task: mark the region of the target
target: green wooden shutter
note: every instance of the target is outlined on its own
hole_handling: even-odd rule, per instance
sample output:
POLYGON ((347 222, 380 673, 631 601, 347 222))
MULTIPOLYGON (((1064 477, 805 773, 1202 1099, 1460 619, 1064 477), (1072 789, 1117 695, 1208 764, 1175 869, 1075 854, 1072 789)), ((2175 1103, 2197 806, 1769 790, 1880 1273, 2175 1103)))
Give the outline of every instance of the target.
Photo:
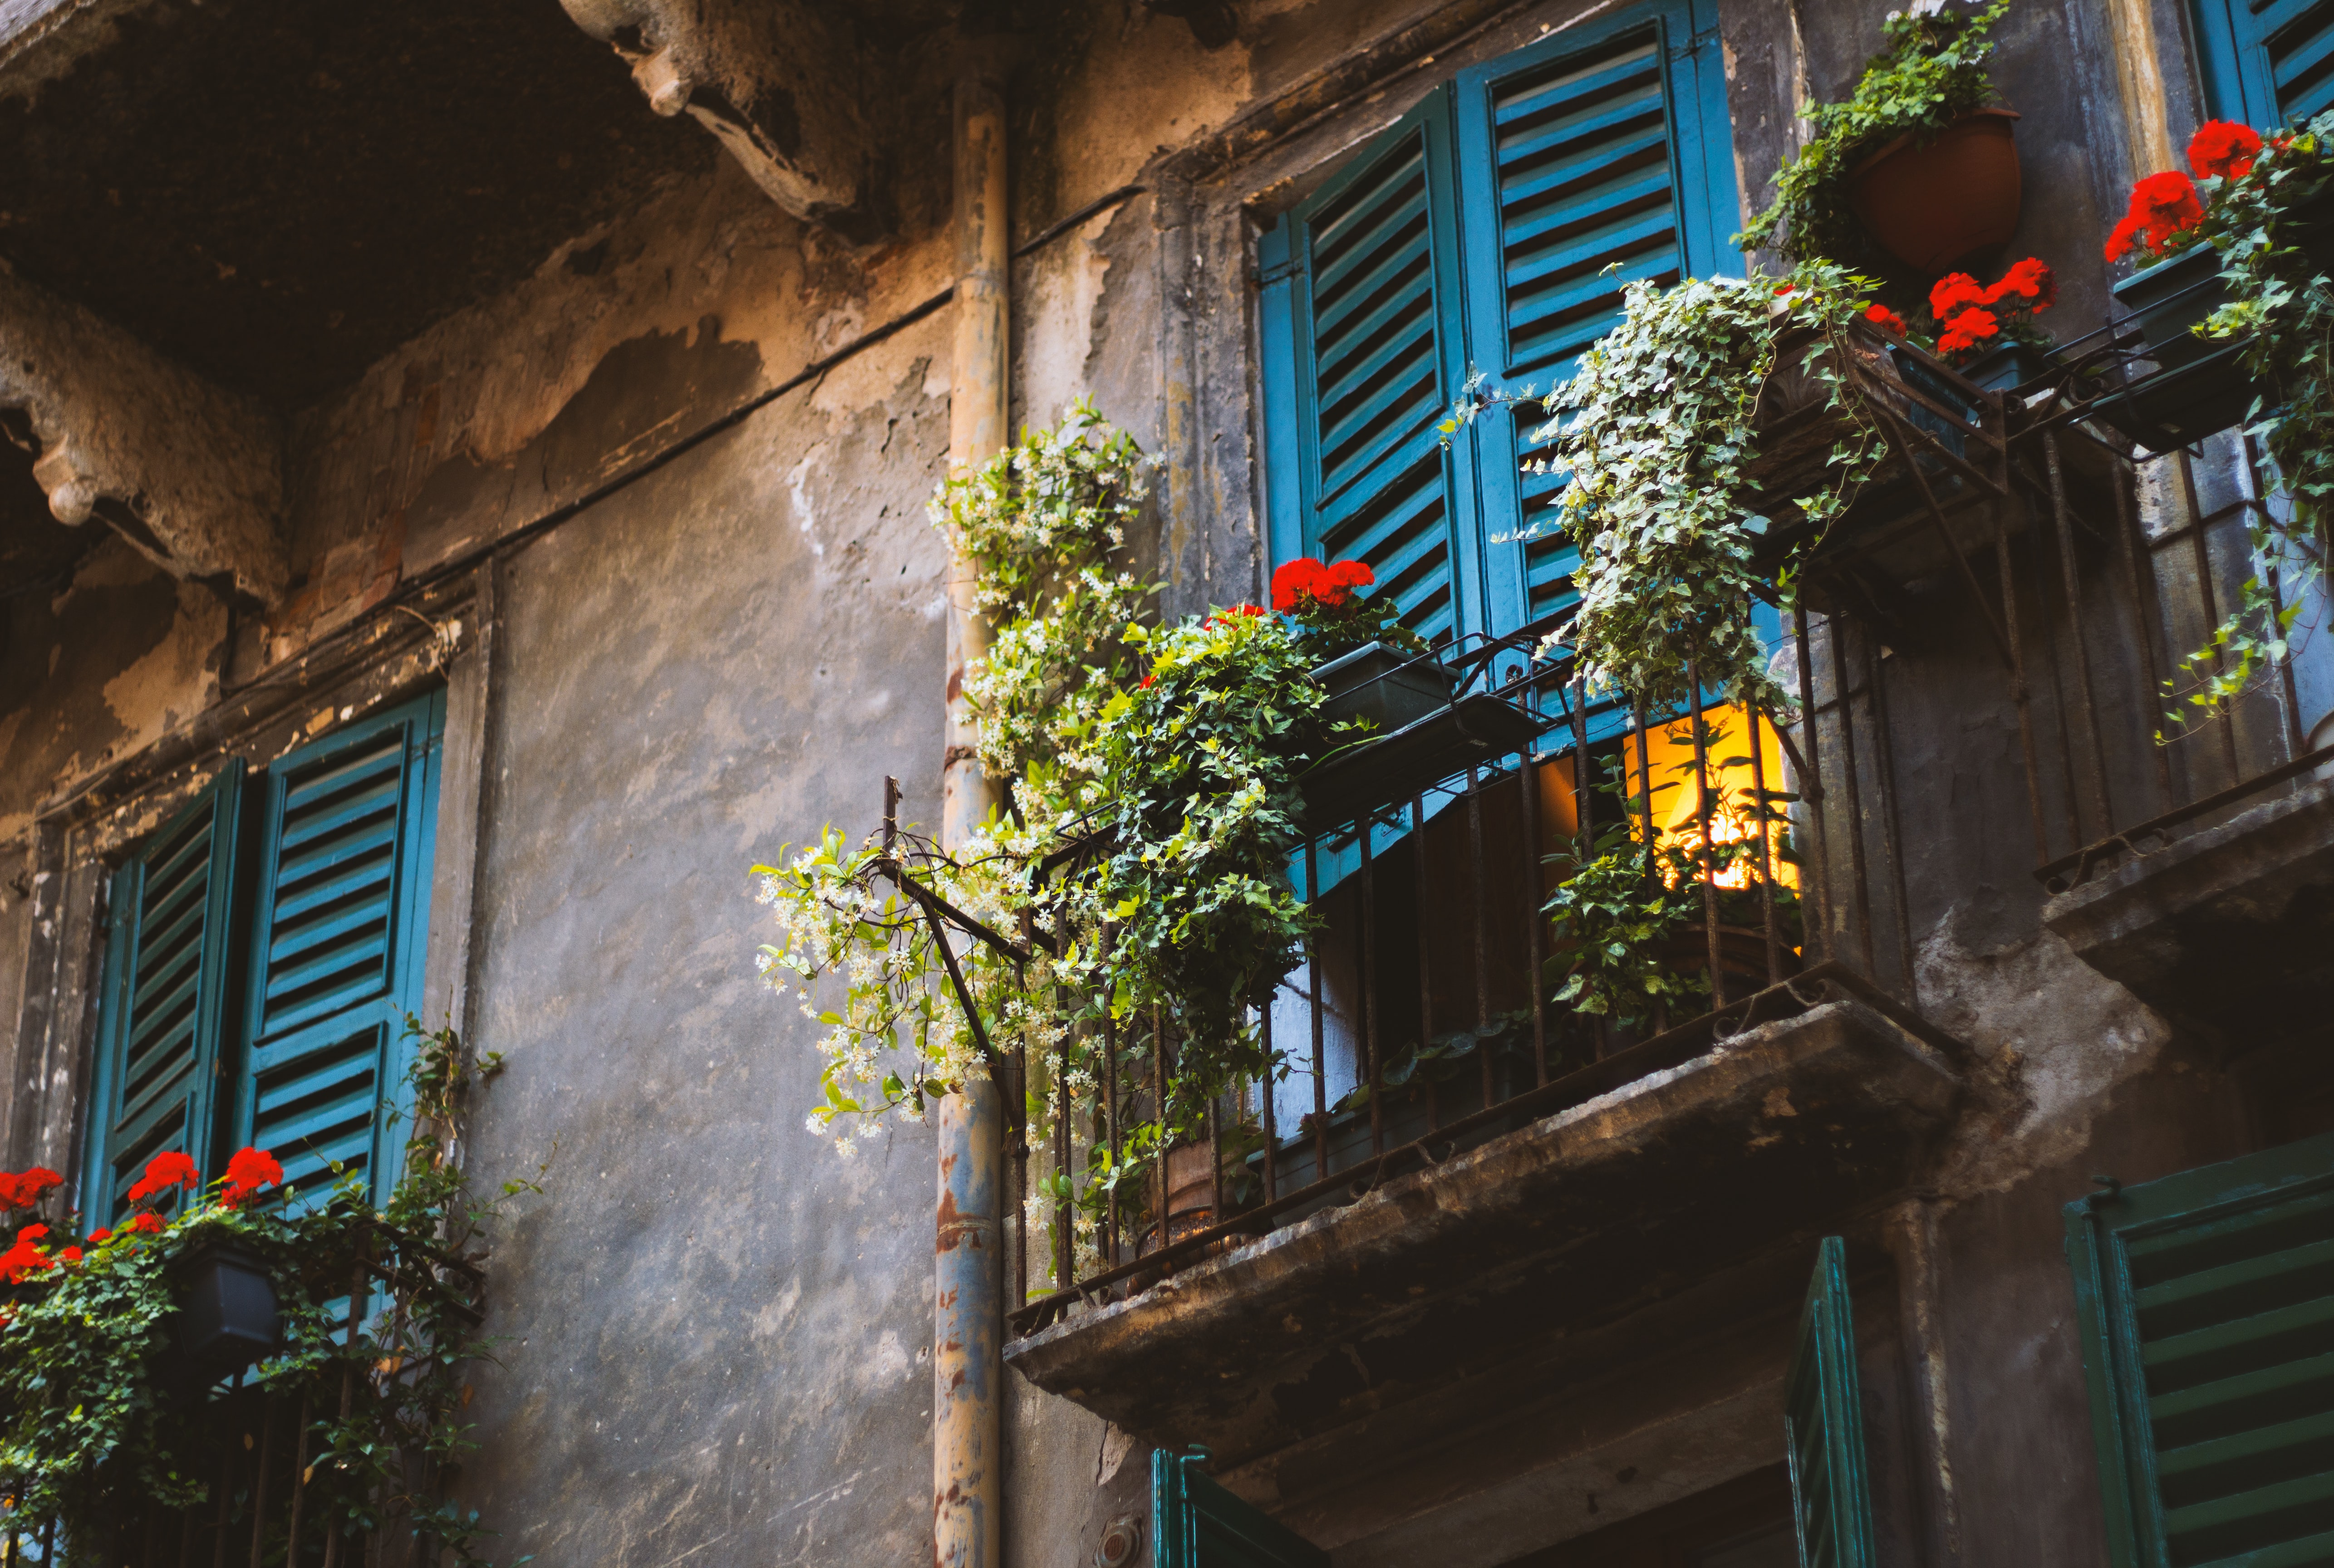
MULTIPOLYGON (((1725 244, 1738 218, 1724 79, 1713 0, 1657 0, 1551 36, 1538 44, 1461 73, 1455 94, 1470 318, 1469 358, 1503 388, 1546 390, 1570 376, 1579 354, 1619 321, 1625 284, 1641 279, 1665 287, 1686 276, 1741 272, 1741 257, 1725 244)), ((1507 631, 1573 603, 1577 551, 1558 533, 1540 539, 1489 547, 1486 586, 1493 630, 1507 631)), ((1529 521, 1543 520, 1562 482, 1558 476, 1522 474, 1534 419, 1497 409, 1482 418, 1479 447, 1485 529, 1491 537, 1516 535, 1529 521)))
POLYGON ((257 891, 233 1122, 236 1141, 270 1150, 285 1166, 286 1189, 310 1192, 330 1184, 332 1162, 365 1176, 377 1202, 396 1177, 410 1110, 402 1019, 420 1007, 443 693, 439 693, 346 727, 272 763, 264 779, 257 891))
POLYGON ((111 877, 106 948, 80 1204, 89 1225, 110 1225, 121 1210, 123 1195, 155 1154, 184 1151, 208 1175, 212 1166, 217 1087, 235 920, 233 874, 241 811, 244 765, 233 760, 198 797, 148 840, 111 877))
POLYGON ((1446 84, 1373 142, 1339 176, 1285 216, 1259 248, 1266 290, 1264 323, 1267 464, 1276 563, 1300 555, 1365 560, 1413 628, 1435 642, 1481 627, 1480 540, 1466 478, 1438 428, 1465 375, 1449 88, 1446 84))
POLYGON ((1844 1241, 1835 1236, 1823 1239, 1798 1332, 1796 1350, 1786 1380, 1787 1451, 1801 1568, 1873 1568, 1876 1560, 1852 1309, 1846 1275, 1844 1241))
POLYGON ((1153 1562, 1156 1568, 1329 1568, 1329 1554, 1236 1496, 1196 1468, 1205 1455, 1175 1456, 1161 1448, 1153 1455, 1153 1562))
POLYGON ((2334 0, 2195 0, 2192 13, 2207 114, 2265 129, 2285 121, 2304 121, 2334 107, 2334 0))
POLYGON ((2334 1563, 2334 1135, 2077 1201, 2064 1212, 2112 1562, 2118 1568, 2252 1568, 2334 1563))

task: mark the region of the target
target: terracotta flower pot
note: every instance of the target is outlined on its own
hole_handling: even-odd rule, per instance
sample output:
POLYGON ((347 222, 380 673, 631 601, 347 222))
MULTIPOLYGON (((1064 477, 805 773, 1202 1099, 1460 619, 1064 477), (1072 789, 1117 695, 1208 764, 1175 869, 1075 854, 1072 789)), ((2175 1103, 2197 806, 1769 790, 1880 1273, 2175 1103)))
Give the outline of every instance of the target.
POLYGON ((1926 278, 1938 275, 1979 251, 2007 243, 2016 228, 2021 200, 2021 173, 2013 139, 2014 111, 1986 109, 1961 117, 1924 147, 1910 134, 1891 140, 1858 164, 1850 175, 1849 202, 1876 244, 1926 278))

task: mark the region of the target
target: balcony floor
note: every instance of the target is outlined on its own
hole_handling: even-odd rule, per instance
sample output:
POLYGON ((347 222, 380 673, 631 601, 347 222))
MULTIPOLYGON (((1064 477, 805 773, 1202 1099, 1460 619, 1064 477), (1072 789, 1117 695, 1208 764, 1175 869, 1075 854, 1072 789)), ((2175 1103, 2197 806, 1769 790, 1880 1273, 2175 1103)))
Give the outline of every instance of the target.
POLYGON ((1032 1381, 1153 1442, 1209 1445, 1221 1465, 1237 1464, 1460 1378, 1494 1370, 1536 1342, 1621 1316, 1722 1266, 1888 1198, 1915 1179, 1932 1135, 1950 1113, 1960 1082, 1940 1053, 1866 1005, 1840 1000, 1746 1032, 1706 1054, 1647 1076, 1183 1271, 1133 1298, 1082 1313, 1008 1345, 1005 1358, 1032 1381))
POLYGON ((2324 1020, 2326 997, 2334 987, 2334 781, 2319 781, 2158 849, 2127 856, 2111 870, 2049 900, 2042 918, 2087 963, 2160 1011, 2177 1015, 2236 1050, 2324 1020))

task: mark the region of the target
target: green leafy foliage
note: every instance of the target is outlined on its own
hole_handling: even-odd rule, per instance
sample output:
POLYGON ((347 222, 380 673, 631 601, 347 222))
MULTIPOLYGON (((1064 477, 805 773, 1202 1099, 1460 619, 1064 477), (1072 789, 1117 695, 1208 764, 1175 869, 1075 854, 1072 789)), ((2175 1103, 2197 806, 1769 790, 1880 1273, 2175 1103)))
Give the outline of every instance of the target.
POLYGON ((2250 524, 2256 564, 2230 615, 2165 686, 2178 725, 2218 717, 2289 655, 2288 638, 2309 586, 2325 574, 2328 544, 2322 521, 2334 489, 2334 283, 2305 246, 2305 238, 2322 240, 2334 220, 2334 111, 2292 133, 2271 133, 2256 159, 2242 173, 2197 180, 2206 217, 2194 231, 2219 249, 2228 301, 2198 331, 2239 343, 2239 360, 2262 386, 2245 423, 2275 467, 2276 499, 2267 513, 2253 513, 2250 524))
POLYGON ((1852 265, 1876 266, 1882 260, 1849 205, 1847 191, 1852 174, 1863 159, 1897 137, 1910 135, 1924 145, 1959 118, 1989 104, 1994 94, 1984 66, 1992 51, 1992 30, 2008 11, 2010 0, 1996 0, 1978 13, 1895 11, 1885 22, 1886 47, 1871 59, 1847 102, 1813 104, 1806 111, 1814 135, 1775 178, 1775 203, 1750 221, 1732 243, 1744 249, 1771 249, 1793 263, 1828 259, 1852 265))
MULTIPOLYGON (((1710 876, 1720 925, 1760 928, 1766 916, 1760 884, 1770 880, 1780 940, 1796 949, 1804 938, 1798 891, 1780 873, 1792 860, 1786 807, 1795 796, 1771 791, 1762 799, 1742 788, 1712 799, 1712 839, 1706 850, 1698 835, 1650 841, 1644 830, 1649 791, 1630 794, 1626 776, 1615 776, 1601 787, 1616 809, 1609 824, 1548 856, 1560 879, 1544 906, 1555 935, 1555 949, 1546 965, 1554 999, 1579 1012, 1639 1028, 1664 1014, 1679 1018, 1707 1006, 1705 871, 1710 876), (1760 828, 1764 822, 1772 863, 1762 869, 1760 828)), ((1690 764, 1680 768, 1682 782, 1654 784, 1651 795, 1693 786, 1690 764)), ((1723 768, 1749 759, 1712 759, 1723 768)))
POLYGON ((1767 708, 1779 704, 1750 615, 1753 596, 1769 590, 1774 563, 1753 562, 1776 501, 1763 495, 1750 471, 1760 451, 1755 425, 1762 393, 1780 369, 1806 377, 1841 417, 1824 489, 1787 502, 1808 525, 1779 570, 1787 599, 1797 557, 1816 545, 1886 455, 1880 429, 1849 375, 1850 335, 1868 297, 1869 281, 1826 262, 1799 265, 1785 279, 1692 278, 1664 291, 1640 281, 1626 289, 1624 321, 1583 354, 1573 378, 1545 399, 1552 418, 1531 440, 1555 447, 1550 467, 1569 472, 1556 520, 1581 549, 1579 612, 1567 631, 1583 678, 1657 706, 1699 707, 1696 684, 1767 708), (1796 364, 1779 363, 1786 342, 1798 344, 1796 364))
MULTIPOLYGON (((449 1503, 448 1489, 473 1440, 462 1413, 470 1400, 466 1371, 492 1347, 476 1332, 469 1270, 497 1204, 473 1198, 451 1152, 470 1090, 499 1059, 472 1060, 450 1028, 431 1033, 408 1019, 422 1047, 412 1077, 418 1108, 400 1179, 380 1211, 367 1204, 362 1178, 339 1169, 330 1188, 271 1198, 239 1192, 225 1179, 183 1198, 169 1217, 149 1207, 73 1256, 63 1249, 14 1286, 0 1337, 0 1491, 8 1500, 0 1532, 56 1521, 76 1560, 147 1509, 218 1508, 221 1457, 243 1448, 257 1398, 276 1403, 288 1454, 299 1409, 310 1411, 304 1537, 403 1528, 422 1540, 429 1560, 486 1565, 480 1548, 490 1531, 449 1503), (282 1324, 280 1346, 229 1385, 194 1386, 172 1337, 185 1265, 200 1253, 224 1245, 259 1263, 274 1284, 282 1324), (342 1303, 361 1282, 367 1310, 352 1341, 342 1303)), ((282 1560, 290 1461, 261 1531, 270 1560, 282 1560)), ((243 1450, 243 1482, 227 1500, 230 1519, 248 1529, 250 1450, 243 1450)), ((526 1180, 504 1192, 541 1189, 526 1180)))
POLYGON ((1102 869, 1099 899, 1117 926, 1112 1005, 1123 1016, 1156 1004, 1171 1010, 1182 1038, 1172 1116, 1187 1127, 1235 1075, 1270 1069, 1245 1013, 1266 1005, 1279 977, 1297 964, 1311 919, 1286 874, 1288 856, 1303 842, 1296 775, 1324 746, 1320 688, 1309 677, 1321 656, 1309 639, 1275 616, 1252 611, 1192 620, 1144 639, 1151 659, 1145 683, 1112 699, 1097 738, 1101 776, 1108 782, 1114 851, 1102 869))

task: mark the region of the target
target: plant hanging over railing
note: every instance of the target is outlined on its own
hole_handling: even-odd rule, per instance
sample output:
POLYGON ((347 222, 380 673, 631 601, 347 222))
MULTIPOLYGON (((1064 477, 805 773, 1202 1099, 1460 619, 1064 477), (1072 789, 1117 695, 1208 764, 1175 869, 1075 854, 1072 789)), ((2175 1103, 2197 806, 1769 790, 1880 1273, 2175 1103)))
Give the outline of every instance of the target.
POLYGON ((1526 539, 1562 529, 1581 550, 1579 613, 1564 635, 1589 687, 1615 688, 1654 706, 1697 707, 1705 689, 1770 710, 1781 703, 1750 615, 1753 599, 1779 586, 1787 602, 1795 584, 1794 564, 1817 545, 1886 456, 1884 437, 1848 370, 1853 323, 1868 310, 1869 282, 1829 263, 1807 263, 1784 278, 1693 278, 1664 291, 1641 281, 1627 287, 1623 322, 1583 354, 1574 375, 1543 400, 1550 420, 1530 438, 1553 453, 1541 466, 1567 476, 1553 522, 1535 523, 1526 539), (1768 497, 1753 476, 1761 396, 1781 370, 1809 380, 1840 422, 1820 490, 1788 497, 1768 497), (1760 548, 1782 505, 1808 525, 1779 565, 1760 548), (1795 363, 1783 362, 1784 344, 1797 344, 1795 363))
POLYGON ((2334 111, 2300 129, 2264 134, 2238 124, 2213 120, 2198 129, 2188 148, 2189 170, 2152 174, 2136 184, 2128 209, 2104 247, 2110 261, 2133 254, 2154 263, 2208 244, 2220 252, 2220 279, 2227 299, 2196 331, 2238 345, 2237 359, 2261 389, 2246 418, 2245 433, 2260 440, 2274 468, 2274 495, 2283 503, 2248 515, 2255 568, 2242 585, 2237 604, 2165 688, 2191 723, 2219 717, 2289 655, 2288 640, 2311 584, 2323 578, 2329 556, 2323 518, 2334 491, 2334 285, 2322 261, 2334 220, 2334 111))
POLYGON ((1177 1040, 1163 1104, 1125 1123, 1115 1158, 1103 1147, 1074 1195, 1066 1171, 1031 1200, 1041 1212, 1075 1195, 1085 1246, 1096 1218, 1170 1143, 1198 1132, 1210 1104, 1234 1079, 1276 1073, 1254 1018, 1297 958, 1313 919, 1286 870, 1302 839, 1297 779, 1305 765, 1362 732, 1323 724, 1312 669, 1327 657, 1374 640, 1418 649, 1358 563, 1294 562, 1275 578, 1275 612, 1245 604, 1158 628, 1146 616, 1153 588, 1124 568, 1125 533, 1142 505, 1148 459, 1084 402, 977 469, 946 482, 933 516, 979 575, 976 601, 995 625, 989 649, 965 680, 984 765, 1010 787, 1010 808, 965 844, 944 848, 896 824, 857 844, 837 830, 753 871, 780 928, 758 960, 768 980, 824 1026, 821 1098, 807 1121, 845 1153, 885 1114, 920 1121, 937 1096, 1018 1054, 1030 1075, 1019 1118, 1034 1150, 1066 1104, 1092 1116, 1111 1074, 1104 1041, 1119 1037, 1124 1083, 1142 1077, 1122 1024, 1156 1016, 1177 1040))
MULTIPOLYGON (((130 1191, 128 1217, 76 1245, 64 1245, 63 1218, 39 1221, 33 1212, 60 1179, 43 1169, 0 1178, 0 1205, 26 1219, 0 1264, 11 1294, 0 1314, 0 1535, 57 1532, 77 1559, 149 1511, 203 1509, 227 1520, 217 1467, 233 1443, 220 1425, 227 1390, 184 1363, 173 1338, 184 1264, 225 1247, 259 1265, 274 1287, 281 1322, 280 1343, 236 1380, 304 1414, 293 1435, 300 1506, 279 1517, 249 1519, 246 1498, 227 1498, 254 1536, 253 1556, 284 1561, 294 1523, 308 1544, 400 1527, 460 1564, 487 1564, 479 1517, 451 1502, 450 1482, 473 1441, 466 1420, 468 1365, 489 1352, 475 1303, 482 1230, 497 1206, 473 1198, 452 1150, 473 1083, 495 1072, 497 1057, 470 1061, 451 1028, 429 1033, 409 1017, 421 1048, 411 1076, 418 1104, 400 1178, 380 1210, 368 1204, 361 1178, 334 1167, 331 1185, 286 1193, 282 1167, 267 1151, 245 1148, 207 1187, 186 1155, 159 1154, 130 1191)), ((516 1181, 503 1195, 540 1188, 516 1181)))

